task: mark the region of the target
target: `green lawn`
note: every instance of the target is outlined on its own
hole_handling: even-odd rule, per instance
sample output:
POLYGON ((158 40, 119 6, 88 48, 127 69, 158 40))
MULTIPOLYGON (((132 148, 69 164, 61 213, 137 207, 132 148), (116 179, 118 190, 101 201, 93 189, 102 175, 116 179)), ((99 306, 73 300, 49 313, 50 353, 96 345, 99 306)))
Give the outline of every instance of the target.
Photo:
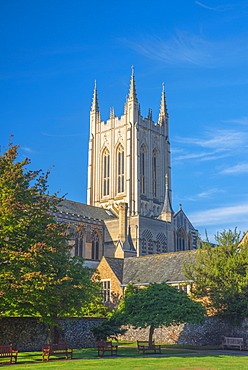
MULTIPOLYGON (((162 350, 162 356, 158 355, 138 355, 136 348, 132 348, 133 343, 122 343, 125 347, 120 346, 118 350, 119 353, 117 358, 98 358, 96 349, 92 348, 74 350, 73 355, 74 360, 65 361, 54 357, 49 362, 41 363, 41 352, 23 352, 18 355, 18 363, 13 367, 18 370, 24 369, 31 370, 53 370, 57 369, 66 370, 77 370, 81 369, 92 370, 108 369, 133 370, 151 369, 152 370, 168 369, 199 370, 205 369, 209 370, 216 369, 234 370, 239 369, 248 369, 248 357, 244 356, 208 355, 199 354, 190 346, 189 350, 184 351, 174 345, 177 349, 170 349, 162 350)), ((167 349, 170 346, 166 345, 167 349)))

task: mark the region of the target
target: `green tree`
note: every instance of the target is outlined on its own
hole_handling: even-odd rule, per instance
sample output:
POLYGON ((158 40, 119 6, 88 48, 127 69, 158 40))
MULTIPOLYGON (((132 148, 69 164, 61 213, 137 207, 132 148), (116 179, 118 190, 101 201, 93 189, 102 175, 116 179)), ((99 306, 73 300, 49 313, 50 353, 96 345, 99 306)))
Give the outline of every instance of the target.
POLYGON ((248 247, 247 243, 240 244, 240 233, 235 230, 226 230, 217 234, 215 238, 217 243, 214 248, 208 243, 203 243, 202 249, 197 252, 195 261, 190 264, 185 266, 185 273, 188 278, 194 282, 192 286, 192 293, 195 298, 202 299, 205 304, 207 309, 211 311, 215 314, 229 318, 233 322, 238 322, 248 316, 248 247))
POLYGON ((52 214, 57 211, 59 200, 56 196, 48 196, 48 173, 43 174, 39 171, 27 171, 26 167, 31 162, 27 159, 18 162, 18 146, 9 143, 9 147, 4 154, 0 156, 0 312, 1 316, 15 315, 24 316, 39 316, 41 321, 51 324, 56 324, 56 317, 80 314, 82 306, 94 299, 100 291, 98 284, 91 281, 91 273, 77 257, 71 258, 70 253, 68 225, 56 222, 52 214))
MULTIPOLYGON (((158 284, 154 283, 144 288, 138 288, 132 285, 129 285, 126 290, 125 295, 120 304, 120 307, 113 314, 110 319, 115 323, 132 325, 136 328, 144 328, 149 327, 149 341, 151 344, 154 331, 157 327, 175 325, 182 323, 203 323, 205 311, 200 303, 192 301, 186 293, 165 283, 158 284)), ((104 325, 108 325, 105 321, 104 325)))

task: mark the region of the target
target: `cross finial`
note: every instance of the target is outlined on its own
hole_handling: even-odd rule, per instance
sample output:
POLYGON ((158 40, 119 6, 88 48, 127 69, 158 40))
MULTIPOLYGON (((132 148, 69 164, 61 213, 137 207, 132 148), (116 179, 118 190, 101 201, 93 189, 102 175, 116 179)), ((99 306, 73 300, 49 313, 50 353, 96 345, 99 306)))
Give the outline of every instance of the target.
POLYGON ((163 81, 162 86, 162 92, 165 92, 165 85, 163 81))
POLYGON ((132 72, 132 76, 134 76, 134 66, 132 64, 131 68, 132 72))

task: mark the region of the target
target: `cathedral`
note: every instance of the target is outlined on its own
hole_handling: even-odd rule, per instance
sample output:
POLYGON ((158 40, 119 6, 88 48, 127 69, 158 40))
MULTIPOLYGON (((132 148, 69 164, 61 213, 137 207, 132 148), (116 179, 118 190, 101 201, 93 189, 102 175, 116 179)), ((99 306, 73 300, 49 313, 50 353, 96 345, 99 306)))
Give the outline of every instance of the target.
POLYGON ((142 117, 136 89, 134 70, 132 67, 129 91, 124 107, 124 114, 120 117, 115 116, 113 107, 110 111, 110 118, 106 121, 102 121, 98 101, 98 91, 95 83, 90 114, 90 130, 88 164, 88 178, 87 205, 67 200, 62 200, 56 219, 72 223, 76 237, 73 243, 72 254, 85 258, 93 267, 103 257, 121 258, 141 256, 197 249, 197 232, 181 208, 177 212, 173 212, 172 203, 171 168, 168 113, 164 85, 162 87, 159 116, 157 122, 153 120, 151 108, 146 118, 142 117))

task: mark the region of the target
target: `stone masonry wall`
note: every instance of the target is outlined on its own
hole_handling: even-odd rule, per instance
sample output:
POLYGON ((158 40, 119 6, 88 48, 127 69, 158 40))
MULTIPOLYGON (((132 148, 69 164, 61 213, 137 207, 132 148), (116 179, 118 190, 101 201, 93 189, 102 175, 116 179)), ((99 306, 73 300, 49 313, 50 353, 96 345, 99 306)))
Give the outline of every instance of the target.
MULTIPOLYGON (((166 327, 162 327, 155 330, 153 338, 157 343, 184 344, 197 345, 220 345, 222 341, 222 336, 240 337, 244 338, 246 347, 248 347, 248 322, 246 319, 239 327, 231 325, 231 324, 215 317, 210 317, 205 320, 205 325, 183 324, 175 326, 166 327)), ((129 326, 125 335, 119 337, 119 340, 135 341, 138 340, 148 340, 149 328, 143 329, 135 329, 129 326)))
MULTIPOLYGON (((222 320, 212 317, 206 318, 205 325, 182 324, 177 326, 165 327, 155 329, 154 340, 158 343, 172 343, 183 344, 206 345, 220 345, 223 336, 244 337, 246 347, 248 348, 248 320, 245 320, 239 327, 233 326, 222 320)), ((2 318, 0 321, 0 345, 3 345, 12 343, 15 350, 22 351, 41 351, 42 343, 48 342, 48 329, 47 325, 39 322, 36 318, 25 317, 23 318, 2 318)), ((56 328, 55 333, 56 342, 61 341, 65 341, 69 347, 76 348, 89 348, 95 346, 95 340, 90 329, 92 326, 100 324, 105 319, 97 318, 60 318, 59 323, 62 327, 56 328)), ((149 328, 145 329, 136 329, 129 327, 125 335, 119 337, 119 340, 126 340, 130 341, 143 340, 148 340, 148 336, 149 328)))
MULTIPOLYGON (((41 351, 42 343, 47 343, 48 339, 48 326, 40 322, 35 318, 27 317, 22 318, 16 317, 12 317, 8 318, 2 318, 0 321, 0 345, 3 345, 12 343, 14 349, 20 351, 41 351)), ((95 340, 90 329, 92 326, 100 324, 103 319, 99 318, 62 318, 58 320, 61 327, 55 327, 55 336, 56 342, 63 341, 67 343, 69 347, 76 348, 87 348, 95 346, 95 340)))

